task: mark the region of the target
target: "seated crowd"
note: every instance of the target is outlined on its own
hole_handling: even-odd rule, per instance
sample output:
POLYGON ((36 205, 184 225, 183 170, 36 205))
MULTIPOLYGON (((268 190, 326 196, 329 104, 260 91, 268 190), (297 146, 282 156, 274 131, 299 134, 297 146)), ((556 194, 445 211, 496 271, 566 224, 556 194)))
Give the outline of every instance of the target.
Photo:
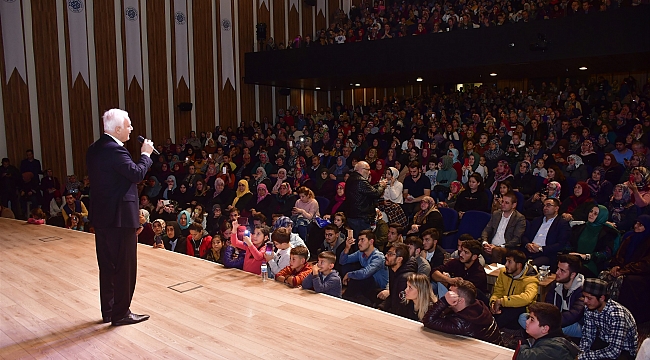
MULTIPOLYGON (((175 144, 171 138, 160 144, 147 180, 141 183, 139 242, 267 276, 291 287, 311 289, 423 322, 429 328, 503 344, 502 330, 526 331, 533 340, 520 346, 520 356, 548 351, 562 358, 579 353, 580 359, 633 358, 638 345, 637 325, 650 320, 643 304, 650 294, 650 182, 648 140, 650 82, 639 89, 632 77, 616 88, 600 77, 589 85, 567 79, 560 92, 554 83, 523 93, 482 86, 465 92, 425 95, 407 99, 394 97, 346 108, 337 97, 331 107, 303 115, 292 108, 274 118, 196 135, 194 131, 175 144), (538 304, 539 268, 546 265, 557 275, 546 297, 538 304), (488 219, 475 235, 453 233, 464 220, 481 212, 488 219), (490 290, 484 264, 504 264, 490 290), (445 250, 442 239, 450 236, 454 244, 445 250), (563 340, 563 334, 574 339, 575 344, 563 340), (445 228, 450 219, 456 229, 445 228)), ((85 203, 92 193, 86 177, 81 183, 72 175, 63 187, 49 169, 41 176, 40 164, 29 150, 19 170, 4 158, 1 166, 3 217, 9 200, 17 217, 26 217, 29 203, 49 223, 90 232, 85 203)))
POLYGON ((468 1, 462 0, 444 1, 387 1, 362 1, 359 6, 352 6, 348 14, 339 9, 332 13, 329 27, 319 30, 313 38, 309 35, 298 35, 287 44, 275 42, 273 38, 266 41, 262 49, 267 50, 290 49, 396 38, 461 30, 480 29, 568 17, 583 16, 599 12, 613 11, 622 7, 639 6, 648 2, 641 0, 612 1, 604 0, 536 1, 531 0, 515 1, 468 1))

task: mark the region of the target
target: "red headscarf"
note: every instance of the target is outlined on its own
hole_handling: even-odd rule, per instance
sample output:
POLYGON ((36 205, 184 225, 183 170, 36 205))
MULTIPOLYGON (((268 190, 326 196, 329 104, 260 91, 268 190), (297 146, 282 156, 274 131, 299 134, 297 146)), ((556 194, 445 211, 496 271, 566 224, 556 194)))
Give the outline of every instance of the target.
POLYGON ((591 191, 589 185, 585 182, 578 182, 577 185, 581 186, 582 190, 582 194, 578 197, 572 195, 566 200, 570 202, 566 212, 570 213, 574 211, 577 207, 584 203, 588 201, 592 201, 591 195, 591 191))
MULTIPOLYGON (((331 214, 329 215, 334 215, 345 200, 346 199, 345 194, 343 196, 339 196, 338 193, 335 196, 335 203, 332 207, 331 214)), ((345 188, 345 182, 341 182, 337 184, 337 190, 339 186, 342 186, 344 190, 345 188)))

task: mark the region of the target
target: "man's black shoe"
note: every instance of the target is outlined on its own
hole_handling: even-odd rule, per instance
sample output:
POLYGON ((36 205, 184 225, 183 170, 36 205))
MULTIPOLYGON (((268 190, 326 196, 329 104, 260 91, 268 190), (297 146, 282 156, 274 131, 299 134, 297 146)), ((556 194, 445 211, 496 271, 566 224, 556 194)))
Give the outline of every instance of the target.
POLYGON ((112 326, 116 326, 127 325, 135 324, 140 322, 148 320, 150 316, 148 315, 140 315, 132 313, 129 313, 128 315, 121 319, 112 321, 112 326))

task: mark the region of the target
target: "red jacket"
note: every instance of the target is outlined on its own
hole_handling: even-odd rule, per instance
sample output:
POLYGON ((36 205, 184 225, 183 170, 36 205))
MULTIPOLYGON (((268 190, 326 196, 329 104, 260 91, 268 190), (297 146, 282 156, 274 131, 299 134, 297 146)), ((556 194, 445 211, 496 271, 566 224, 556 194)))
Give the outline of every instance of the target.
POLYGON ((295 287, 300 286, 305 278, 312 272, 312 268, 311 264, 307 262, 301 270, 297 271, 291 270, 291 266, 287 266, 278 272, 275 276, 277 277, 282 276, 284 277, 293 276, 293 280, 290 286, 295 287))
MULTIPOLYGON (((212 237, 204 230, 200 241, 199 250, 199 257, 204 258, 207 252, 211 247, 212 237)), ((187 255, 191 256, 195 256, 194 247, 195 242, 192 237, 193 236, 189 234, 186 240, 187 248, 187 255)))

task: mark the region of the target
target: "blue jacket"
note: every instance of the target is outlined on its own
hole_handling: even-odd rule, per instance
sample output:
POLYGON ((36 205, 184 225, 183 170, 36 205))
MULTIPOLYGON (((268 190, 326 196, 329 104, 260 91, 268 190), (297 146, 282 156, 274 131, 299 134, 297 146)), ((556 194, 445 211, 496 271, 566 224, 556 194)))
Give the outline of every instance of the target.
POLYGON ((366 257, 364 253, 357 251, 349 255, 344 252, 340 255, 339 263, 342 265, 357 262, 361 264, 362 268, 358 270, 346 273, 349 279, 362 280, 372 276, 380 289, 385 289, 388 282, 388 270, 385 264, 385 258, 382 252, 375 248, 370 256, 366 257))
POLYGON ((332 270, 332 272, 326 276, 319 272, 319 276, 315 276, 311 273, 302 281, 302 289, 313 290, 318 293, 322 293, 336 297, 341 297, 342 289, 342 284, 340 276, 336 270, 332 270))
MULTIPOLYGON (((568 245, 571 234, 571 229, 568 222, 558 215, 549 228, 546 238, 546 245, 542 247, 542 252, 534 253, 525 253, 532 259, 542 256, 546 256, 550 258, 552 264, 555 263, 555 259, 558 253, 565 249, 568 245)), ((542 222, 545 217, 541 216, 534 219, 527 228, 522 239, 522 246, 532 242, 541 226, 542 222)))

